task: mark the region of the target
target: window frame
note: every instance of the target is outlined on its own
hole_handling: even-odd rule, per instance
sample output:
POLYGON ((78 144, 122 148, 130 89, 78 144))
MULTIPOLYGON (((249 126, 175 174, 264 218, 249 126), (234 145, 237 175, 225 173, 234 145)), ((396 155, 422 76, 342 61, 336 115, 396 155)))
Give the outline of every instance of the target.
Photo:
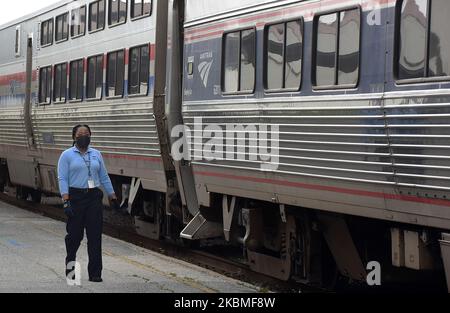
POLYGON ((40 47, 43 48, 53 45, 55 32, 55 28, 54 17, 50 18, 41 22, 40 27, 40 37, 39 44, 40 42, 40 47), (47 28, 49 24, 50 25, 52 26, 52 35, 50 36, 48 36, 49 35, 49 31, 47 29, 47 35, 47 39, 51 37, 50 42, 43 44, 43 28, 45 23, 47 23, 47 28))
MULTIPOLYGON (((401 12, 402 6, 405 0, 400 0, 396 2, 395 15, 395 23, 394 46, 393 71, 395 83, 398 86, 414 84, 422 84, 439 83, 446 82, 450 81, 450 75, 446 76, 436 76, 430 77, 430 76, 415 78, 400 79, 399 76, 400 44, 402 15, 401 12)), ((424 47, 426 60, 425 61, 425 68, 424 72, 428 75, 429 63, 429 53, 431 24, 432 0, 427 0, 427 8, 428 12, 426 42, 426 46, 424 47)))
POLYGON ((91 34, 105 30, 107 22, 107 16, 108 18, 107 11, 107 1, 105 0, 97 0, 90 3, 89 2, 88 14, 87 12, 88 18, 87 17, 88 23, 87 24, 88 33, 91 34), (99 16, 98 12, 99 14, 98 8, 100 8, 100 2, 104 1, 104 22, 103 27, 94 29, 95 30, 91 30, 91 8, 95 3, 97 6, 97 18, 96 22, 98 25, 99 16))
POLYGON ((17 25, 15 29, 15 47, 14 45, 15 56, 16 58, 21 56, 21 49, 22 31, 22 27, 21 25, 17 25))
POLYGON ((71 10, 70 18, 70 35, 71 39, 75 39, 86 35, 86 31, 88 26, 88 10, 86 5, 83 5, 78 8, 74 9, 71 10), (75 11, 78 11, 78 14, 84 8, 85 13, 84 18, 84 30, 83 32, 76 35, 73 35, 73 27, 76 25, 72 24, 73 16, 75 11))
MULTIPOLYGON (((149 69, 148 67, 149 73, 149 78, 152 74, 151 69, 151 63, 152 47, 151 43, 147 44, 139 45, 129 48, 128 53, 128 75, 124 76, 127 78, 128 82, 127 87, 126 85, 127 95, 129 98, 138 97, 146 97, 150 95, 150 81, 148 77, 147 80, 147 89, 145 93, 136 93, 134 94, 130 93, 130 89, 131 85, 130 83, 131 69, 131 62, 132 50, 138 48, 142 49, 143 47, 147 46, 149 50, 149 69)), ((139 74, 141 71, 141 66, 139 66, 139 74)), ((139 80, 139 84, 140 86, 140 82, 139 80)), ((138 64, 141 65, 141 63, 138 64)))
POLYGON ((55 27, 54 31, 55 39, 55 44, 57 44, 68 41, 70 36, 70 31, 71 31, 70 27, 70 23, 69 19, 71 16, 69 11, 68 11, 64 13, 57 16, 56 15, 55 22, 55 27), (64 16, 65 15, 67 15, 67 37, 59 40, 57 40, 58 32, 58 18, 60 18, 64 16))
POLYGON ((51 105, 53 96, 53 76, 54 70, 52 65, 48 65, 48 66, 39 67, 39 76, 38 99, 38 103, 40 106, 44 106, 51 105), (43 70, 47 70, 50 69, 50 81, 47 76, 46 79, 46 83, 50 82, 50 92, 48 89, 47 92, 49 91, 49 95, 47 95, 46 99, 48 98, 51 100, 43 102, 42 103, 41 98, 42 94, 41 93, 42 79, 41 81, 42 76, 42 72, 43 70))
POLYGON ((67 62, 62 62, 64 63, 59 63, 54 65, 53 68, 53 85, 52 96, 52 100, 54 104, 63 104, 67 103, 68 97, 68 87, 70 78, 68 74, 69 74, 69 63, 67 62), (56 100, 56 95, 55 82, 57 78, 56 75, 56 67, 59 66, 64 66, 62 65, 66 65, 66 85, 64 89, 65 93, 65 99, 64 101, 56 100))
POLYGON ((221 92, 223 96, 249 95, 254 95, 256 91, 257 81, 258 67, 258 56, 257 51, 258 47, 257 30, 256 25, 251 27, 244 27, 223 32, 222 37, 222 45, 221 52, 222 50, 221 65, 221 75, 220 73, 221 81, 221 92), (241 85, 241 56, 242 34, 243 31, 248 31, 253 30, 255 34, 255 61, 254 80, 253 89, 249 90, 228 91, 224 91, 225 65, 225 55, 226 43, 225 45, 226 35, 239 32, 239 70, 238 74, 239 78, 238 89, 240 89, 241 85))
MULTIPOLYGON (((123 22, 119 22, 111 24, 111 8, 112 0, 108 0, 108 15, 107 13, 108 27, 111 28, 116 27, 127 23, 128 19, 128 15, 129 5, 128 7, 129 2, 128 0, 124 0, 126 1, 126 4, 125 19, 123 22)), ((120 5, 120 1, 122 0, 118 0, 120 5)), ((119 12, 120 14, 120 9, 119 12)))
MULTIPOLYGON (((104 95, 105 77, 104 69, 105 63, 105 55, 106 54, 102 53, 100 54, 92 55, 86 58, 85 73, 86 73, 85 84, 86 93, 85 96, 86 96, 85 100, 88 102, 100 101, 102 100, 104 95), (101 72, 102 70, 101 89, 101 93, 100 97, 90 98, 89 95, 89 60, 93 58, 97 59, 98 57, 102 57, 101 72)), ((97 76, 95 71, 95 82, 97 82, 97 76)), ((96 71, 97 69, 97 63, 96 65, 96 71)))
MULTIPOLYGON (((301 91, 303 84, 304 63, 305 41, 304 17, 303 16, 293 19, 286 19, 271 23, 264 26, 264 34, 263 63, 263 79, 264 91, 271 94, 274 93, 298 92, 301 91), (267 79, 268 71, 267 67, 268 45, 268 31, 270 27, 276 25, 283 24, 286 32, 286 26, 291 22, 300 22, 302 33, 302 51, 301 66, 302 68, 300 78, 300 83, 298 88, 280 88, 270 89, 266 87, 268 86, 267 79)), ((283 67, 284 80, 283 84, 285 85, 286 81, 285 73, 286 61, 286 55, 284 52, 283 60, 284 58, 283 67)), ((284 40, 285 40, 283 49, 287 48, 286 47, 286 34, 285 32, 284 40)))
POLYGON ((349 6, 345 6, 336 10, 337 9, 322 11, 314 15, 313 22, 313 31, 312 52, 312 56, 311 60, 312 68, 311 74, 312 90, 315 91, 340 90, 343 89, 358 89, 360 85, 361 81, 362 49, 362 28, 363 14, 362 9, 360 5, 351 5, 349 6), (358 10, 360 18, 359 31, 359 45, 358 76, 357 82, 354 84, 343 84, 316 86, 317 58, 318 23, 321 16, 332 14, 338 14, 338 21, 336 45, 336 57, 337 61, 335 67, 335 76, 338 77, 339 65, 340 28, 340 13, 347 11, 351 11, 354 10, 358 10))
POLYGON ((135 0, 131 0, 130 3, 130 20, 133 21, 139 20, 144 18, 152 16, 153 12, 153 0, 150 0, 150 10, 149 14, 145 14, 137 16, 138 17, 133 17, 133 10, 134 6, 133 4, 135 0))
MULTIPOLYGON (((68 85, 69 83, 68 102, 71 103, 79 103, 84 101, 85 97, 85 83, 86 81, 85 76, 86 64, 86 59, 84 58, 79 58, 81 59, 70 60, 72 61, 68 62, 69 66, 69 80, 68 85), (72 64, 75 62, 80 62, 81 60, 82 65, 82 69, 83 77, 81 97, 80 99, 72 99, 71 97, 72 91, 71 87, 72 87, 71 81, 72 75, 72 64)), ((77 87, 79 87, 78 84, 78 78, 77 81, 77 87)))
MULTIPOLYGON (((106 79, 105 94, 105 98, 108 99, 123 99, 125 96, 125 92, 128 88, 128 85, 125 84, 126 78, 126 66, 127 61, 126 58, 127 56, 126 49, 121 49, 113 51, 107 53, 106 56, 106 79), (122 95, 118 95, 110 96, 109 93, 109 56, 112 54, 116 54, 120 52, 124 52, 124 63, 123 84, 123 88, 122 95)), ((116 80, 117 78, 117 60, 116 62, 116 80)))

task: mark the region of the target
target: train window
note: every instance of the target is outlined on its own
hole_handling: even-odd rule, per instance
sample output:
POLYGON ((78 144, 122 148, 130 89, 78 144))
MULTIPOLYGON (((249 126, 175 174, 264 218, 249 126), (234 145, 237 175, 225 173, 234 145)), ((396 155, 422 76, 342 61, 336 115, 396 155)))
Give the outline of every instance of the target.
POLYGON ((336 56, 337 34, 337 14, 335 13, 329 15, 321 16, 318 23, 317 30, 316 67, 316 85, 320 86, 323 85, 327 86, 330 85, 334 85, 336 82, 335 67, 336 69, 336 56))
POLYGON ((292 21, 290 22, 277 24, 268 26, 266 29, 265 75, 265 88, 270 91, 283 89, 292 90, 298 90, 300 87, 301 79, 303 47, 303 26, 301 21, 292 21))
POLYGON ((149 45, 142 46, 130 49, 129 72, 129 80, 128 93, 131 95, 143 95, 148 93, 148 84, 150 72, 150 52, 149 45))
POLYGON ((124 90, 124 85, 125 63, 125 55, 124 50, 120 50, 115 52, 109 53, 107 59, 107 87, 106 92, 108 97, 123 96, 124 90))
POLYGON ((450 26, 450 21, 448 17, 450 13, 450 2, 442 0, 405 0, 401 2, 400 12, 401 16, 400 21, 398 46, 397 77, 401 80, 430 78, 432 79, 450 77, 450 47, 446 44, 448 35, 446 33, 450 26))
POLYGON ((241 54, 240 85, 240 90, 245 91, 254 91, 255 80, 256 42, 256 35, 254 29, 251 30, 245 30, 241 32, 241 54))
POLYGON ((316 20, 315 65, 315 86, 319 87, 348 86, 356 86, 358 82, 359 76, 360 48, 360 9, 353 9, 320 16, 316 20))
POLYGON ((98 55, 93 57, 88 58, 87 65, 87 80, 86 84, 87 88, 87 99, 101 99, 102 95, 103 81, 103 69, 104 55, 98 55))
POLYGON ((41 46, 47 46, 52 44, 53 42, 53 28, 54 22, 52 18, 41 23, 41 38, 40 43, 41 41, 41 46))
POLYGON ((131 0, 131 16, 133 19, 151 15, 152 5, 152 1, 150 0, 131 0))
POLYGON ((53 95, 53 101, 55 102, 59 102, 61 103, 66 102, 67 78, 67 63, 65 63, 61 64, 55 65, 54 69, 55 73, 54 72, 53 95))
POLYGON ((226 92, 237 92, 239 89, 239 48, 240 32, 236 32, 234 33, 230 33, 225 35, 225 45, 224 68, 223 91, 226 92))
POLYGON ((52 69, 51 65, 46 67, 42 67, 39 72, 39 103, 42 104, 50 104, 51 100, 52 77, 52 69))
POLYGON ((89 5, 89 32, 95 32, 93 31, 103 30, 105 27, 105 11, 106 7, 105 4, 105 0, 101 0, 94 2, 89 5))
POLYGON ((109 0, 109 10, 108 25, 112 26, 113 25, 121 24, 126 22, 127 12, 128 1, 126 0, 109 0))
POLYGON ((256 50, 256 32, 254 28, 225 34, 224 39, 224 51, 223 68, 222 89, 225 93, 248 92, 253 92, 255 85, 256 50))
POLYGON ((83 100, 83 96, 84 74, 84 59, 73 61, 70 64, 70 68, 69 97, 71 101, 83 100))
POLYGON ((20 57, 21 51, 21 27, 20 25, 16 27, 15 34, 15 55, 16 57, 20 57))
POLYGON ((63 41, 68 40, 69 25, 68 20, 69 13, 65 13, 56 17, 56 28, 55 32, 56 34, 56 42, 59 42, 63 41))
POLYGON ((447 33, 450 28, 450 2, 443 0, 433 0, 431 3, 431 15, 430 28, 428 62, 428 75, 431 77, 450 76, 450 47, 448 44, 448 35, 447 33))
POLYGON ((72 10, 71 17, 71 37, 76 37, 84 35, 86 30, 86 6, 82 6, 82 7, 72 10))

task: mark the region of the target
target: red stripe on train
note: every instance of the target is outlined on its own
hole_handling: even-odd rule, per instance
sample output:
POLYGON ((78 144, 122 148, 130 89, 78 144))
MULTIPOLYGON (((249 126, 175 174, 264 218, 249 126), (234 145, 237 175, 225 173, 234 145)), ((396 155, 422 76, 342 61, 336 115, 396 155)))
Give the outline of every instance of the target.
MULTIPOLYGON (((320 9, 318 8, 326 9, 322 3, 307 3, 295 8, 283 9, 276 10, 278 11, 269 12, 242 18, 237 18, 233 20, 221 23, 211 26, 200 27, 186 30, 185 35, 185 40, 190 41, 214 36, 221 35, 226 28, 246 23, 261 21, 257 26, 261 26, 266 24, 263 20, 270 18, 281 16, 288 14, 297 13, 309 10, 320 9), (221 31, 217 31, 218 28, 221 31)), ((396 2, 396 0, 375 0, 373 1, 362 3, 362 8, 375 5, 383 6, 381 5, 392 4, 396 2)), ((327 1, 325 4, 329 6, 335 4, 348 2, 348 0, 340 1, 333 0, 335 1, 327 1)), ((310 17, 311 14, 308 14, 304 17, 310 17)))
MULTIPOLYGON (((24 72, 20 72, 22 73, 17 73, 6 75, 0 76, 0 86, 7 85, 9 85, 11 81, 15 81, 21 83, 25 83, 26 79, 26 73, 24 72)), ((33 71, 32 75, 32 79, 34 82, 37 78, 37 71, 33 71)))
POLYGON ((411 202, 450 207, 450 200, 420 198, 416 196, 408 196, 404 195, 388 194, 380 192, 375 192, 363 190, 351 189, 327 186, 302 183, 289 181, 261 178, 242 176, 219 173, 214 172, 196 171, 195 175, 233 180, 266 184, 272 184, 280 186, 321 191, 325 191, 350 195, 363 196, 368 197, 411 202))
POLYGON ((153 163, 162 163, 162 159, 160 158, 153 157, 135 156, 123 155, 119 155, 113 154, 103 153, 104 158, 111 159, 122 159, 134 161, 145 161, 153 163))

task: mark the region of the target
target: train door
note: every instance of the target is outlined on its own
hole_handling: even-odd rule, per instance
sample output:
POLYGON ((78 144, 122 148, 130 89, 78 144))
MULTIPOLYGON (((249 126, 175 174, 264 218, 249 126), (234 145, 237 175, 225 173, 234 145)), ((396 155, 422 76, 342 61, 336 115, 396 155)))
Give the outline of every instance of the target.
POLYGON ((29 152, 33 152, 37 150, 36 144, 34 136, 32 118, 32 91, 33 69, 33 37, 30 35, 27 39, 26 65, 26 82, 25 99, 23 111, 24 113, 24 122, 26 130, 26 135, 28 147, 29 152))
POLYGON ((34 173, 34 179, 28 184, 35 190, 40 189, 41 185, 40 179, 39 164, 38 160, 39 160, 41 156, 40 152, 36 143, 36 135, 34 131, 33 122, 33 52, 33 47, 34 43, 33 38, 33 33, 29 34, 27 39, 26 64, 26 81, 25 98, 23 110, 24 122, 26 133, 28 156, 32 161, 32 166, 34 173))

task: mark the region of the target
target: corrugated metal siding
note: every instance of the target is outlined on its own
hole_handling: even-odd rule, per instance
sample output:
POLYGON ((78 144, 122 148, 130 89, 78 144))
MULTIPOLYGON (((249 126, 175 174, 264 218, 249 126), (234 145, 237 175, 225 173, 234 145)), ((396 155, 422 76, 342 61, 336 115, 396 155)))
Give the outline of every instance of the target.
POLYGON ((421 97, 404 96, 396 99, 386 100, 387 123, 389 131, 396 171, 396 177, 400 186, 450 190, 450 97, 446 94, 431 96, 427 96, 425 91, 421 97))
MULTIPOLYGON (((384 112, 380 100, 375 106, 364 100, 358 100, 318 102, 293 102, 288 106, 275 102, 270 104, 270 108, 260 109, 248 104, 206 106, 196 105, 192 106, 186 105, 184 117, 187 125, 194 130, 194 117, 202 117, 204 124, 214 123, 226 129, 227 124, 258 125, 279 126, 280 132, 280 164, 275 173, 315 177, 324 177, 345 180, 370 182, 382 184, 395 184, 393 168, 384 116, 384 112)), ((228 166, 256 171, 261 171, 262 162, 251 162, 246 152, 247 161, 240 160, 196 161, 197 164, 207 164, 219 167, 228 166)), ((245 143, 247 147, 251 145, 248 138, 245 143)), ((205 137, 204 144, 211 139, 205 137)), ((192 147, 191 152, 194 156, 195 151, 192 147)))
POLYGON ((72 109, 59 109, 57 105, 35 111, 33 123, 34 130, 37 138, 37 143, 42 150, 62 150, 72 145, 73 141, 71 137, 71 133, 72 127, 78 124, 89 124, 94 132, 93 140, 93 145, 104 153, 156 157, 160 157, 160 152, 156 127, 152 109, 148 102, 148 98, 143 100, 116 106, 110 105, 96 105, 95 103, 87 104, 72 109), (44 134, 53 134, 54 138, 54 144, 44 142, 44 134))
POLYGON ((14 110, 0 110, 0 144, 15 147, 21 147, 26 148, 27 146, 26 130, 23 117, 23 110, 14 110))

